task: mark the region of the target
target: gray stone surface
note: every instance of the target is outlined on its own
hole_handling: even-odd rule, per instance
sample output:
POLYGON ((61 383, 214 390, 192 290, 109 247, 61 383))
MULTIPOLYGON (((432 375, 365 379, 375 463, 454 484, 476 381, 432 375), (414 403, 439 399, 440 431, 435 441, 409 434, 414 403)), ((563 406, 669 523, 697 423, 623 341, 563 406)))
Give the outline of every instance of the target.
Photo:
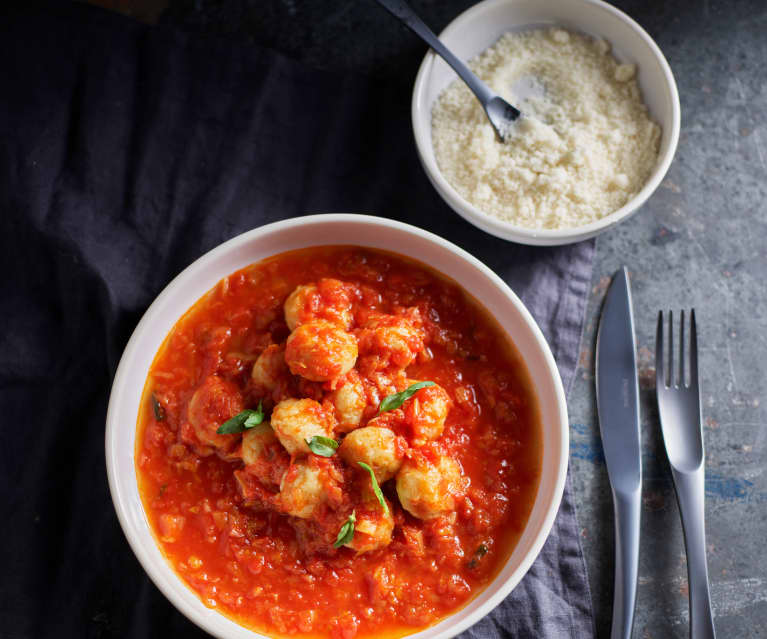
MULTIPOLYGON (((607 637, 612 580, 611 500, 595 419, 593 380, 593 350, 599 307, 611 273, 623 263, 631 269, 639 350, 644 454, 644 489, 640 578, 635 637, 687 637, 687 573, 681 526, 658 423, 654 386, 655 321, 658 309, 697 308, 706 452, 706 508, 710 575, 717 630, 722 637, 767 637, 767 559, 763 550, 767 534, 767 507, 765 383, 767 379, 767 285, 767 220, 765 200, 767 185, 767 76, 763 65, 767 59, 767 6, 761 3, 677 3, 677 16, 649 20, 646 25, 667 56, 678 83, 682 106, 682 129, 677 156, 664 183, 638 215, 598 239, 592 290, 577 379, 570 399, 572 468, 599 632, 607 637)), ((641 6, 631 13, 644 24, 641 6)))
MULTIPOLYGON (((599 637, 608 637, 611 609, 613 556, 611 500, 595 415, 593 376, 593 350, 599 308, 611 274, 624 263, 632 275, 641 368, 644 487, 640 580, 635 637, 687 637, 686 564, 680 520, 662 444, 655 405, 653 355, 657 310, 696 307, 698 315, 707 468, 706 509, 712 591, 719 637, 767 637, 767 488, 765 386, 767 379, 767 245, 767 213, 765 205, 767 175, 767 5, 761 0, 746 2, 712 0, 653 3, 635 0, 616 3, 647 29, 666 54, 678 82, 682 105, 682 130, 677 156, 661 188, 635 217, 599 237, 580 366, 570 400, 572 466, 599 637)), ((426 48, 380 11, 371 0, 251 2, 174 1, 161 20, 205 33, 238 34, 319 67, 363 72, 410 83, 426 48)), ((472 2, 431 0, 412 4, 437 31, 472 2)))

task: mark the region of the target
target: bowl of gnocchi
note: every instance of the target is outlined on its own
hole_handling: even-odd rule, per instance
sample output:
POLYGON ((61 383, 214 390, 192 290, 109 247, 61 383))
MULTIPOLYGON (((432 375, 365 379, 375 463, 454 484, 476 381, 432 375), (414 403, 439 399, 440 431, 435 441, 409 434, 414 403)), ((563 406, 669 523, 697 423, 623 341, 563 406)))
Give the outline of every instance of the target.
POLYGON ((188 267, 157 297, 133 332, 115 376, 107 414, 106 455, 110 489, 118 517, 137 559, 168 600, 192 621, 216 637, 277 637, 285 634, 352 638, 374 636, 452 637, 482 618, 518 584, 540 551, 558 511, 567 469, 568 423, 563 389, 553 356, 533 318, 509 287, 477 259, 438 236, 405 224, 371 216, 335 213, 291 219, 254 229, 219 246, 188 267))

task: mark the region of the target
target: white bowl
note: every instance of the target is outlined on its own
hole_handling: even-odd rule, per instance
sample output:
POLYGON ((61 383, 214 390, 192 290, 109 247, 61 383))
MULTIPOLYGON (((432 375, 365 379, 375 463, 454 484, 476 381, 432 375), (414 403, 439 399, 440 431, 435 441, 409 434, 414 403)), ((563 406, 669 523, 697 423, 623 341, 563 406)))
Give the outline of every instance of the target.
POLYGON ((620 61, 637 63, 638 81, 643 97, 653 119, 662 126, 662 135, 657 163, 644 187, 621 208, 593 223, 572 228, 556 230, 538 230, 518 226, 493 218, 468 202, 449 184, 440 171, 435 159, 431 135, 431 118, 432 106, 439 95, 457 76, 443 60, 431 51, 424 58, 415 81, 411 110, 413 129, 420 159, 428 177, 439 194, 453 210, 480 229, 507 240, 529 245, 556 245, 576 242, 592 237, 629 217, 650 197, 665 176, 676 150, 680 127, 680 108, 677 88, 670 67, 657 45, 641 27, 624 13, 600 0, 484 0, 455 18, 440 35, 440 39, 456 56, 465 61, 475 56, 492 45, 505 33, 535 26, 557 25, 592 36, 599 36, 611 42, 613 55, 620 61))
POLYGON ((421 638, 451 637, 486 615, 515 587, 534 561, 550 531, 559 506, 565 480, 568 456, 568 423, 564 392, 554 359, 540 329, 518 298, 499 277, 465 251, 433 234, 405 224, 368 215, 330 214, 296 218, 263 226, 243 234, 210 251, 179 274, 154 301, 137 326, 123 354, 113 382, 106 422, 106 461, 111 494, 119 520, 131 547, 147 573, 172 604, 198 626, 218 637, 251 639, 262 636, 241 626, 216 611, 205 607, 195 593, 181 581, 164 557, 153 536, 139 496, 134 458, 137 417, 144 383, 154 357, 164 339, 181 315, 222 278, 249 264, 286 251, 318 245, 355 245, 383 249, 416 258, 456 281, 484 305, 513 340, 528 369, 540 406, 543 429, 543 454, 541 479, 533 509, 519 542, 497 578, 482 593, 461 610, 436 625, 411 636, 421 638))

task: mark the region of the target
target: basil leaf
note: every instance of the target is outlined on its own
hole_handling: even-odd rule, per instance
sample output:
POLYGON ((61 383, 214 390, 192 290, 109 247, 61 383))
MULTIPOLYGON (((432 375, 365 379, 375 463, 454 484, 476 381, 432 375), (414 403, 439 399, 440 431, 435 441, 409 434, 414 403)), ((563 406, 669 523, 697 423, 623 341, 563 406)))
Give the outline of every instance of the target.
POLYGON ((336 440, 322 436, 314 436, 309 440, 305 440, 309 448, 315 454, 324 457, 331 457, 339 446, 339 444, 336 440))
POLYGON ((405 390, 388 396, 383 399, 379 405, 378 416, 383 412, 399 408, 404 402, 410 398, 419 390, 423 388, 436 385, 433 381, 422 381, 411 385, 405 390))
POLYGON ((353 511, 349 516, 340 529, 336 540, 333 544, 334 548, 339 548, 352 540, 354 536, 354 525, 356 521, 356 511, 353 511))
POLYGON ((153 393, 151 395, 151 402, 155 418, 158 422, 160 421, 164 421, 166 417, 166 413, 165 409, 153 393))
POLYGON ((368 472, 371 478, 372 487, 375 495, 376 496, 384 511, 384 512, 388 513, 388 507, 385 500, 382 492, 375 476, 373 469, 367 464, 363 462, 358 462, 358 466, 359 465, 368 472))
POLYGON ((217 430, 217 434, 234 434, 242 432, 245 430, 245 422, 250 415, 249 410, 246 410, 231 418, 222 424, 217 430))
POLYGON ((219 434, 233 434, 240 433, 246 430, 254 427, 262 423, 265 417, 261 401, 258 406, 257 410, 247 409, 223 423, 216 431, 219 434))
POLYGON ((264 419, 264 412, 260 401, 257 411, 251 411, 250 415, 246 419, 244 423, 245 428, 249 429, 261 424, 264 419))

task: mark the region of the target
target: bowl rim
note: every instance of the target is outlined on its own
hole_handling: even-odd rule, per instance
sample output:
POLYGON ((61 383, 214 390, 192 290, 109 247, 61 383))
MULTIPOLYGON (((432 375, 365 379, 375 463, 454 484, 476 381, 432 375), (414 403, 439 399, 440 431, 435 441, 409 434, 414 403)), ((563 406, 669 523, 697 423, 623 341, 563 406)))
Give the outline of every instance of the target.
MULTIPOLYGON (((663 75, 671 104, 671 118, 668 147, 663 155, 659 157, 650 176, 642 188, 620 208, 598 220, 583 225, 561 229, 533 229, 503 221, 489 215, 463 198, 445 178, 437 165, 432 146, 420 124, 418 114, 423 110, 420 105, 428 78, 438 57, 430 48, 420 65, 414 84, 411 101, 411 122, 419 158, 429 179, 435 188, 452 209, 468 221, 483 230, 501 238, 531 245, 556 245, 574 242, 597 235, 634 214, 659 186, 668 171, 677 149, 681 124, 681 109, 677 85, 668 62, 657 44, 639 24, 624 12, 602 0, 567 0, 584 4, 604 11, 621 20, 637 34, 651 52, 663 75)), ((477 15, 502 5, 514 5, 517 0, 483 0, 467 9, 452 20, 439 34, 440 39, 459 33, 466 23, 477 15)))
MULTIPOLYGON (((133 552, 150 579, 177 610, 203 630, 223 639, 230 635, 212 621, 220 616, 252 636, 270 639, 271 635, 266 635, 239 624, 230 617, 207 608, 195 593, 192 604, 181 595, 193 592, 181 579, 167 561, 156 562, 142 544, 149 542, 163 554, 149 526, 142 501, 140 505, 146 530, 134 527, 128 509, 129 489, 123 486, 116 470, 118 453, 116 436, 121 423, 117 411, 130 384, 129 376, 141 338, 162 311, 166 301, 179 288, 192 282, 199 271, 204 270, 208 263, 261 235, 273 234, 304 224, 334 224, 347 222, 387 227, 414 235, 455 255, 488 279, 511 302, 530 331, 536 348, 540 353, 556 399, 556 423, 554 427, 559 447, 559 459, 555 459, 557 473, 550 490, 551 500, 546 506, 537 532, 517 567, 477 609, 463 619, 433 635, 432 639, 452 637, 479 621, 497 606, 521 580, 529 570, 549 536, 560 506, 566 480, 569 457, 569 421, 563 384, 551 350, 538 324, 517 295, 497 274, 465 250, 439 236, 409 224, 367 214, 327 213, 290 218, 253 228, 218 245, 195 260, 171 280, 149 306, 136 326, 124 349, 113 379, 106 416, 105 451, 108 482, 113 505, 123 532, 133 552)), ((436 625, 443 624, 471 603, 471 597, 463 606, 439 621, 436 625)), ((134 450, 134 471, 128 485, 137 484, 134 450)), ((479 592, 483 594, 499 578, 500 573, 479 592)), ((417 634, 428 631, 435 626, 418 629, 417 634)), ((129 426, 135 430, 136 426, 132 421, 129 426)), ((188 309, 182 309, 179 318, 188 309)))

